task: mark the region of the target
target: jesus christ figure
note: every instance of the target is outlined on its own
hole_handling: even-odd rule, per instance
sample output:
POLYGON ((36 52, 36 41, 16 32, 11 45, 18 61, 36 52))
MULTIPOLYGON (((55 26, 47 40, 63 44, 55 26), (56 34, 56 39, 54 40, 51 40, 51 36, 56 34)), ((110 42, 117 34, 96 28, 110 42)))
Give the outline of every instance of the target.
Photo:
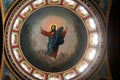
POLYGON ((41 32, 43 35, 48 37, 49 39, 48 38, 47 50, 46 55, 50 55, 48 56, 55 58, 56 60, 58 49, 59 49, 59 45, 62 45, 64 42, 64 38, 67 30, 68 29, 64 30, 64 27, 60 27, 57 31, 56 29, 56 25, 51 25, 51 31, 48 31, 50 32, 43 30, 41 27, 41 32))

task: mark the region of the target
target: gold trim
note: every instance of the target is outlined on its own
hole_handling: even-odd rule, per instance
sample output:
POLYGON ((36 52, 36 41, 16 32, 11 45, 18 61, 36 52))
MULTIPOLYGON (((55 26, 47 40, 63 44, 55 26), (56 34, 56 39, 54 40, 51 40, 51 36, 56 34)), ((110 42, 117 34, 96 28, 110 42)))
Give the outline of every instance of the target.
MULTIPOLYGON (((13 3, 11 7, 10 8, 12 8, 8 10, 7 12, 8 12, 5 16, 5 20, 6 18, 10 12, 11 9, 12 9, 13 5, 13 3)), ((93 14, 92 16, 94 17, 93 14)), ((19 0, 15 0, 17 1, 19 0)))
MULTIPOLYGON (((23 70, 22 70, 18 68, 17 69, 21 71, 17 71, 15 67, 13 67, 14 65, 12 63, 12 61, 11 63, 9 57, 8 59, 8 54, 7 57, 10 64, 12 64, 11 66, 12 66, 15 72, 16 71, 19 75, 24 74, 23 70), (22 73, 19 73, 20 72, 22 73)), ((27 74, 26 73, 27 78, 29 76, 30 79, 31 77, 27 74)), ((10 55, 12 55, 13 55, 11 51, 10 50, 10 55)), ((7 42, 3 43, 5 44, 5 48, 7 43, 7 42)), ((7 30, 8 31, 10 30, 6 29, 5 27, 5 31, 7 30)), ((27 1, 27 3, 31 2, 29 1, 31 0, 27 1)), ((5 38, 7 36, 4 36, 4 40, 5 38)), ((22 1, 19 3, 18 4, 22 3, 22 1)), ((4 50, 7 51, 7 49, 4 50)), ((14 60, 15 64, 17 63, 15 62, 14 60)), ((6 24, 7 24, 7 23, 6 22, 6 24)), ((5 33, 5 34, 6 34, 7 33, 5 33)), ((14 56, 12 56, 12 57, 13 57, 14 56)), ((22 77, 23 77, 23 76, 22 75, 22 77)))
MULTIPOLYGON (((3 21, 6 21, 6 19, 11 11, 12 11, 13 7, 20 1, 18 0, 14 0, 13 2, 8 9, 4 15, 5 15, 5 20, 3 21)), ((4 7, 4 6, 3 5, 3 7, 4 7)))
POLYGON ((0 10, 2 17, 2 21, 3 35, 3 43, 2 56, 1 63, 0 76, 0 80, 2 80, 2 77, 5 64, 6 64, 6 65, 8 68, 11 73, 12 71, 12 74, 14 77, 19 79, 20 80, 20 79, 14 72, 10 67, 5 57, 4 46, 4 42, 5 42, 4 38, 5 34, 4 26, 5 24, 5 20, 9 13, 10 13, 10 9, 11 8, 12 10, 13 6, 20 0, 16 0, 11 4, 10 8, 7 9, 9 10, 7 11, 5 15, 4 10, 4 5, 1 3, 3 3, 2 0, 0 0, 0 6, 1 12, 0 10), (15 2, 15 3, 14 4, 14 2, 15 2))
MULTIPOLYGON (((104 21, 106 23, 107 23, 106 16, 103 12, 101 8, 100 9, 100 5, 99 7, 98 5, 95 1, 91 0, 92 1, 88 1, 100 12, 100 14, 102 17, 104 21)), ((107 25, 105 24, 105 29, 107 25)))
MULTIPOLYGON (((71 8, 64 5, 60 5, 62 4, 58 5, 54 5, 52 6, 57 6, 67 9, 71 11, 79 17, 84 25, 85 25, 85 27, 87 34, 87 38, 91 37, 89 35, 89 33, 87 27, 87 26, 84 20, 76 11, 71 9, 71 8)), ((64 71, 54 73, 57 74, 59 74, 64 73, 70 70, 72 70, 72 69, 77 67, 81 62, 85 60, 86 59, 84 59, 87 53, 87 51, 89 48, 88 44, 89 46, 89 40, 87 40, 87 44, 88 43, 86 47, 86 50, 83 55, 81 59, 72 67, 64 71)), ((48 73, 48 74, 52 72, 47 72, 39 69, 30 63, 26 58, 23 53, 21 48, 20 41, 19 42, 20 51, 22 52, 22 56, 24 57, 25 61, 27 61, 27 62, 31 67, 32 65, 32 69, 33 68, 36 70, 43 72, 44 74, 47 73, 48 73)), ((24 18, 26 19, 22 21, 24 22, 20 25, 23 25, 27 19, 28 19, 31 14, 35 12, 41 8, 43 8, 51 6, 52 5, 44 5, 41 7, 36 9, 29 13, 30 14, 26 16, 28 17, 24 18)), ((20 34, 23 26, 21 28, 20 26, 20 30, 19 32, 20 34)), ((20 39, 20 35, 19 33, 19 37, 20 39)), ((87 8, 87 9, 91 10, 88 8, 87 8)), ((91 13, 90 10, 89 12, 91 13)), ((92 16, 94 17, 93 14, 92 16)), ((83 4, 85 3, 81 3, 83 4)), ((85 6, 86 5, 84 5, 84 6, 85 6)), ((91 15, 91 14, 90 13, 90 15, 91 15)), ((11 48, 11 50, 12 50, 12 49, 11 48)))
POLYGON ((17 4, 17 2, 21 1, 19 0, 14 0, 13 2, 8 9, 5 15, 5 16, 9 16, 8 15, 16 4, 17 4))
MULTIPOLYGON (((106 63, 105 61, 106 64, 108 76, 108 80, 112 80, 111 72, 109 63, 108 54, 106 57, 106 63)), ((108 53, 108 52, 107 51, 107 53, 108 53)))
MULTIPOLYGON (((107 0, 109 1, 108 4, 106 13, 107 19, 107 24, 106 22, 107 26, 108 26, 109 18, 111 10, 113 0, 107 0)), ((107 28, 108 28, 109 27, 107 27, 107 28)))
POLYGON ((100 10, 101 15, 105 22, 106 27, 107 29, 109 18, 110 12, 113 0, 108 0, 107 11, 105 13, 103 12, 101 6, 100 8, 100 3, 99 5, 94 1, 92 0, 88 1, 93 3, 91 4, 95 4, 94 5, 99 12, 100 10))
POLYGON ((2 57, 3 58, 2 61, 2 66, 1 71, 0 80, 2 80, 3 75, 2 77, 3 74, 4 68, 6 65, 8 69, 15 79, 21 80, 19 79, 21 78, 17 76, 14 72, 14 70, 12 70, 9 64, 6 59, 4 53, 2 57))
POLYGON ((0 75, 0 80, 2 80, 3 71, 4 71, 5 59, 4 54, 3 53, 2 58, 1 62, 2 60, 1 64, 0 75))
MULTIPOLYGON (((4 54, 4 44, 2 46, 2 51, 1 55, 2 55, 1 61, 0 72, 0 80, 2 79, 2 73, 4 69, 4 63, 5 59, 4 54)), ((3 7, 2 0, 0 0, 0 11, 1 9, 0 13, 1 11, 2 21, 2 25, 1 28, 2 26, 3 35, 1 36, 4 36, 4 11, 3 7)), ((2 41, 3 41, 3 44, 4 42, 4 37, 2 41)))
MULTIPOLYGON (((2 0, 0 0, 0 5, 2 16, 2 22, 3 24, 4 25, 5 18, 4 11, 4 5, 1 3, 3 3, 2 0)), ((5 27, 3 26, 3 28, 5 27)))
POLYGON ((16 72, 12 69, 11 68, 7 60, 5 60, 5 63, 9 70, 16 79, 20 80, 20 76, 19 78, 18 75, 14 73, 16 72))
MULTIPOLYGON (((6 12, 5 14, 4 11, 4 5, 2 0, 0 0, 0 5, 2 16, 3 25, 5 25, 6 18, 7 18, 12 9, 17 3, 18 2, 21 0, 14 0, 12 4, 10 6, 6 12)), ((4 26, 3 27, 4 29, 4 26)))

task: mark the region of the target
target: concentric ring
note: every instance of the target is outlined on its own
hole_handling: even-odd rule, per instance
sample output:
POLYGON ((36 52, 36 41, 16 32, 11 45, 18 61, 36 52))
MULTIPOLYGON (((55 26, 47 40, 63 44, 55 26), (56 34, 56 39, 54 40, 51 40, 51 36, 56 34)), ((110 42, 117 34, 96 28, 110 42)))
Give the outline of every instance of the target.
POLYGON ((78 3, 73 0, 35 0, 37 1, 31 0, 22 0, 15 8, 12 12, 8 19, 6 26, 6 31, 5 29, 6 34, 5 38, 6 42, 5 45, 6 49, 6 53, 9 60, 12 66, 23 78, 34 79, 41 79, 48 80, 55 79, 60 80, 76 78, 85 78, 89 75, 97 68, 101 61, 103 57, 105 48, 105 31, 103 22, 98 12, 93 7, 89 2, 86 4, 81 1, 82 2, 78 3), (61 6, 74 12, 78 15, 83 22, 87 31, 87 47, 81 59, 76 65, 69 69, 68 70, 57 73, 54 72, 54 73, 43 71, 36 68, 26 60, 21 49, 20 48, 20 42, 19 44, 20 38, 20 30, 22 26, 22 23, 24 23, 27 17, 36 10, 38 10, 46 6, 61 6), (91 7, 88 7, 88 3, 89 5, 91 7))

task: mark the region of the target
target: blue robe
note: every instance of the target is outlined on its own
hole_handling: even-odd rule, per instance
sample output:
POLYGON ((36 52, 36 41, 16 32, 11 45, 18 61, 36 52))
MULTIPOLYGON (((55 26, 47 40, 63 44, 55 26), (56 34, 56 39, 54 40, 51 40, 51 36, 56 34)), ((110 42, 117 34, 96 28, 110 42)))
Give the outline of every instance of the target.
POLYGON ((53 55, 57 56, 57 53, 59 46, 60 45, 64 43, 64 36, 62 36, 62 33, 64 28, 62 27, 60 27, 55 33, 55 34, 50 37, 49 38, 47 47, 48 47, 46 55, 50 55, 55 54, 53 55))

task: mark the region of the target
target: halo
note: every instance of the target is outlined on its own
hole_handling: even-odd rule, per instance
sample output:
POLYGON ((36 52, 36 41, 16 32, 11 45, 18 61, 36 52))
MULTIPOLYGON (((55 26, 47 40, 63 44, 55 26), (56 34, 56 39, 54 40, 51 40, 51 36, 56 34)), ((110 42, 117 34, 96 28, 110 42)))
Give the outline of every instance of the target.
POLYGON ((50 23, 50 27, 49 27, 51 31, 51 27, 53 25, 57 26, 56 27, 56 31, 58 28, 57 24, 53 23, 51 25, 50 23))

